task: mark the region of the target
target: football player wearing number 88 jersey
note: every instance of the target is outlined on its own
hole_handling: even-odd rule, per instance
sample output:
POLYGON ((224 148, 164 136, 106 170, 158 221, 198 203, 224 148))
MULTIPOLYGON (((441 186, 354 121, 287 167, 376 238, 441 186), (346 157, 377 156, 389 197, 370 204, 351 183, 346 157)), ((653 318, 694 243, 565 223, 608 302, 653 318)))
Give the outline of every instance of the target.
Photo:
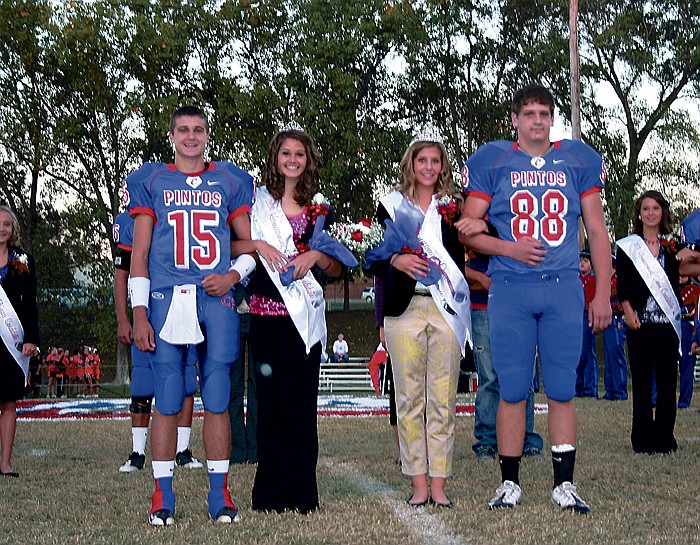
POLYGON ((596 276, 596 294, 587 316, 594 331, 603 330, 611 321, 610 294, 611 256, 600 195, 605 179, 603 158, 583 142, 566 140, 551 143, 549 137, 553 122, 554 100, 547 88, 532 84, 517 92, 512 102, 511 119, 517 134, 517 142, 498 141, 481 146, 468 160, 463 170, 462 183, 467 196, 463 218, 456 223, 465 243, 477 251, 491 255, 488 273, 492 280, 488 306, 493 365, 499 380, 501 398, 497 418, 497 435, 502 481, 496 496, 489 503, 490 508, 512 507, 520 501, 519 470, 525 427, 525 405, 532 378, 535 349, 539 350, 543 379, 549 402, 549 428, 554 474, 553 502, 561 508, 586 513, 591 509, 579 496, 573 483, 576 439, 576 418, 574 404, 576 370, 581 350, 584 297, 579 277, 578 217, 583 216, 596 276), (482 233, 487 228, 483 219, 486 212, 499 235, 497 240, 482 233))
POLYGON ((238 356, 239 325, 232 287, 251 272, 255 260, 244 254, 231 263, 231 250, 237 247, 231 236, 232 229, 238 241, 251 239, 249 214, 254 182, 248 173, 228 162, 204 162, 204 154, 210 132, 206 115, 198 108, 182 107, 172 115, 170 125, 170 139, 175 149, 175 164, 148 163, 127 178, 125 189, 129 212, 135 219, 129 287, 133 309, 133 336, 138 350, 150 351, 155 383, 156 408, 152 433, 153 471, 156 485, 149 521, 153 525, 171 525, 174 521, 175 496, 172 490, 172 474, 175 463, 177 416, 185 397, 184 372, 188 345, 197 345, 202 399, 205 407, 204 441, 210 485, 208 499, 210 516, 218 522, 231 523, 239 518, 229 493, 227 483, 230 442, 230 425, 227 411, 230 392, 230 367, 238 356))

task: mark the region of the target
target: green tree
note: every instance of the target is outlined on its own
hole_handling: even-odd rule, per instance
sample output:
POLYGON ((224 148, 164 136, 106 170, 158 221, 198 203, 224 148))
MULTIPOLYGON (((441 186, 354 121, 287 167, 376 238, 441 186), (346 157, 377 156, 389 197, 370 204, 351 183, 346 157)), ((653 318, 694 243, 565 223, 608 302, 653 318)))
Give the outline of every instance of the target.
POLYGON ((673 172, 680 162, 688 168, 688 160, 676 154, 665 156, 649 148, 655 134, 659 142, 683 141, 697 147, 699 135, 686 110, 679 106, 679 99, 691 97, 697 99, 700 69, 700 1, 680 2, 676 0, 661 0, 656 2, 615 0, 589 0, 582 6, 581 23, 585 45, 582 49, 582 71, 591 82, 603 83, 613 90, 617 103, 602 119, 606 131, 620 134, 626 143, 627 161, 616 166, 621 170, 607 185, 605 195, 615 238, 627 235, 634 197, 640 192, 644 174, 673 172))
POLYGON ((52 14, 52 8, 47 5, 21 5, 15 2, 1 1, 0 6, 0 35, 4 44, 0 51, 0 123, 3 129, 0 134, 0 200, 8 204, 20 220, 23 246, 29 251, 33 251, 33 240, 40 218, 40 203, 39 180, 45 166, 50 163, 55 152, 50 127, 46 120, 50 117, 50 104, 52 90, 45 77, 46 68, 45 47, 50 35, 45 31, 52 14))

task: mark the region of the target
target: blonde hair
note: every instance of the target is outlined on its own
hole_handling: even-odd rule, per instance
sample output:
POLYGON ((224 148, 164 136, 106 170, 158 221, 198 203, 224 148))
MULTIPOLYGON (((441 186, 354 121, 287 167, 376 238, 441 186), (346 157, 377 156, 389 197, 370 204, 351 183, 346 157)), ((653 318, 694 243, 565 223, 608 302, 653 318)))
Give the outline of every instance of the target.
POLYGON ((5 211, 10 215, 12 222, 12 234, 9 241, 9 246, 19 246, 20 232, 20 228, 19 223, 17 217, 13 211, 9 207, 5 205, 0 205, 0 212, 5 211))
POLYGON ((416 176, 413 167, 414 160, 418 153, 424 149, 431 147, 435 147, 440 151, 441 159, 441 167, 435 187, 435 194, 438 199, 446 195, 455 193, 454 185, 452 175, 452 169, 446 149, 442 143, 430 141, 418 141, 408 147, 403 156, 400 163, 400 179, 397 190, 412 202, 415 202, 415 198, 416 176))

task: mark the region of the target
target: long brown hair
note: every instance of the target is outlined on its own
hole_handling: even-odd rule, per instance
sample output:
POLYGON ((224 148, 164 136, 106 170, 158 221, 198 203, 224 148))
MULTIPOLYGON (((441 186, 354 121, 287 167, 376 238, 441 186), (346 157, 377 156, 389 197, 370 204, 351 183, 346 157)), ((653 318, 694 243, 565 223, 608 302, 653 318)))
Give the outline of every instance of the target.
POLYGON ((660 192, 653 190, 648 190, 641 194, 635 202, 632 219, 633 227, 633 232, 641 236, 643 233, 643 223, 641 219, 641 209, 643 200, 650 197, 660 205, 662 212, 662 217, 659 227, 661 236, 672 232, 670 207, 669 203, 660 192))
POLYGON ((408 147, 403 156, 400 163, 400 181, 396 189, 412 202, 415 202, 415 198, 416 176, 413 167, 413 163, 417 154, 424 149, 431 147, 435 147, 440 151, 441 159, 441 169, 435 187, 435 194, 438 199, 446 195, 455 193, 454 185, 452 175, 452 169, 446 149, 442 143, 430 141, 418 141, 408 147))
POLYGON ((318 190, 320 175, 321 160, 317 149, 312 140, 304 131, 296 130, 278 131, 273 137, 269 145, 261 178, 261 184, 265 185, 274 199, 279 200, 283 197, 285 188, 285 178, 279 171, 277 160, 280 148, 286 139, 290 138, 298 141, 304 146, 306 157, 306 166, 296 185, 294 193, 294 200, 301 206, 308 204, 313 196, 318 190))

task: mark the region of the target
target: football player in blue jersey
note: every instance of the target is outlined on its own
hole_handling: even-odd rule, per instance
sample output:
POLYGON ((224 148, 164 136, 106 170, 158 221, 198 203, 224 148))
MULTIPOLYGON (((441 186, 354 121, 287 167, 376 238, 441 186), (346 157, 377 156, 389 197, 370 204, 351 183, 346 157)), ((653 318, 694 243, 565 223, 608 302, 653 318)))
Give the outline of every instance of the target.
POLYGON ((254 181, 249 174, 231 163, 215 161, 205 162, 204 156, 210 133, 206 115, 198 108, 182 107, 172 115, 170 125, 170 139, 175 149, 175 164, 147 163, 126 179, 126 187, 129 212, 135 219, 129 288, 134 318, 133 336, 138 349, 150 352, 155 382, 155 409, 152 434, 153 471, 156 489, 153 495, 149 523, 158 526, 174 524, 175 496, 171 487, 176 455, 177 413, 181 410, 185 394, 185 376, 187 345, 197 345, 202 400, 204 405, 204 441, 209 479, 208 507, 211 518, 220 523, 237 522, 239 515, 229 493, 227 482, 230 444, 230 426, 227 411, 230 392, 230 367, 238 356, 239 323, 234 301, 233 286, 253 271, 255 260, 246 253, 231 261, 231 230, 239 241, 250 239, 250 210, 254 181))
MULTIPOLYGON (((113 237, 117 247, 115 259, 114 292, 115 306, 118 323, 118 338, 121 343, 131 347, 132 364, 131 383, 131 396, 132 451, 126 462, 119 467, 120 473, 130 473, 143 469, 145 462, 145 451, 154 390, 154 382, 149 353, 138 350, 133 343, 133 332, 128 313, 128 282, 131 257, 134 219, 127 212, 123 212, 116 217, 113 229, 113 237)), ((178 415, 178 440, 176 460, 178 466, 190 469, 197 469, 204 466, 192 455, 189 445, 194 401, 193 397, 197 390, 196 361, 196 351, 191 347, 189 351, 188 362, 186 369, 186 395, 183 408, 178 415)))
POLYGON ((519 471, 526 421, 526 401, 532 380, 535 349, 539 350, 543 380, 549 403, 548 421, 554 471, 554 487, 551 494, 552 501, 561 508, 586 513, 591 509, 579 496, 573 481, 576 446, 576 417, 574 403, 576 374, 581 348, 584 296, 578 273, 579 266, 578 217, 583 216, 596 276, 596 293, 589 310, 588 319, 594 331, 602 331, 611 321, 610 294, 611 256, 600 195, 605 179, 604 161, 591 147, 579 141, 550 142, 550 131, 553 124, 554 100, 550 92, 540 85, 530 85, 517 92, 512 102, 511 119, 517 134, 517 142, 499 141, 484 144, 467 160, 462 172, 462 183, 467 196, 463 218, 456 224, 468 246, 491 256, 488 273, 492 281, 488 305, 493 365, 498 377, 501 397, 497 418, 497 435, 502 482, 489 508, 514 507, 520 500, 519 471), (487 213, 500 238, 487 237, 483 216, 487 213))

